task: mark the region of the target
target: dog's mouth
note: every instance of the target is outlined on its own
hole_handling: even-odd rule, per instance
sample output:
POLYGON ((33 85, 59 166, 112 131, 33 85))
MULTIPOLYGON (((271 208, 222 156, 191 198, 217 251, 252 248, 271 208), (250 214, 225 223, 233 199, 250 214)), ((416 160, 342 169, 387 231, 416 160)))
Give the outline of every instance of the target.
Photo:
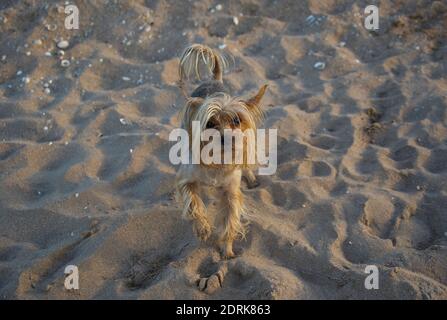
POLYGON ((243 144, 235 143, 234 139, 229 138, 227 142, 225 139, 219 141, 215 141, 203 142, 201 148, 201 157, 207 157, 205 163, 216 165, 235 165, 239 164, 242 165, 244 161, 244 149, 243 144))

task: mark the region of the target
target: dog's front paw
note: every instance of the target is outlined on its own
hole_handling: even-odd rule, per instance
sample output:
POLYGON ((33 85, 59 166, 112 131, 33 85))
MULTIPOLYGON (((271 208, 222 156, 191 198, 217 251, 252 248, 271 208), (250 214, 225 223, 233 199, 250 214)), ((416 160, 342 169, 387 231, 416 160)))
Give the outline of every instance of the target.
POLYGON ((253 189, 259 186, 260 184, 256 178, 253 180, 247 180, 247 188, 249 189, 253 189))
POLYGON ((228 260, 232 259, 236 257, 236 254, 232 251, 234 250, 223 250, 222 254, 222 258, 226 260, 228 260))
POLYGON ((193 228, 196 235, 201 241, 206 241, 210 236, 212 232, 211 226, 210 225, 208 221, 196 221, 198 222, 194 222, 193 228))

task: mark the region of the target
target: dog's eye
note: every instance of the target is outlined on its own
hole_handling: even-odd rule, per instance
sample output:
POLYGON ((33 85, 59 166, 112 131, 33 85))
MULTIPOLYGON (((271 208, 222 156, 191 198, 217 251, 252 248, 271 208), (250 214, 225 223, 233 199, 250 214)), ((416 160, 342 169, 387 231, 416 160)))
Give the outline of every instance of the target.
POLYGON ((206 126, 207 129, 210 129, 215 127, 215 125, 213 121, 209 121, 206 126))
POLYGON ((233 118, 233 125, 237 127, 240 125, 240 119, 238 118, 233 118))

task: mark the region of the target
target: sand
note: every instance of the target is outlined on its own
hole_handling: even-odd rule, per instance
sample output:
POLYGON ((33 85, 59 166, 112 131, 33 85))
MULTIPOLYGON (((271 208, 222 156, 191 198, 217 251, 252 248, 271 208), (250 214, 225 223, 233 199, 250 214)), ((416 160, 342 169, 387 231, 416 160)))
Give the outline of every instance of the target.
MULTIPOLYGON (((75 1, 80 11, 80 30, 64 30, 63 1, 5 1, 0 4, 0 299, 439 299, 447 299, 447 98, 447 4, 443 1, 265 1, 95 1, 75 1), (275 175, 260 177, 260 185, 253 189, 243 188, 251 221, 247 239, 236 243, 237 258, 229 261, 229 270, 221 288, 210 294, 197 290, 196 281, 215 272, 220 258, 214 242, 198 243, 188 222, 181 219, 180 206, 173 199, 175 168, 169 161, 169 132, 180 125, 176 115, 184 102, 177 84, 178 57, 187 44, 205 43, 235 58, 224 80, 236 95, 249 95, 266 82, 270 87, 265 99, 266 120, 264 128, 278 128, 278 169, 275 175), (363 9, 369 4, 380 4, 380 29, 372 33, 363 27, 363 9), (78 265, 81 289, 68 291, 64 287, 64 270, 67 265, 78 265), (379 289, 367 290, 364 285, 367 265, 376 265, 379 271, 379 289), (70 43, 62 55, 55 44, 63 38, 70 43), (69 67, 61 67, 61 58, 70 61, 69 67), (325 64, 321 71, 313 67, 318 61, 325 64)), ((209 194, 208 208, 212 217, 216 195, 209 194)))

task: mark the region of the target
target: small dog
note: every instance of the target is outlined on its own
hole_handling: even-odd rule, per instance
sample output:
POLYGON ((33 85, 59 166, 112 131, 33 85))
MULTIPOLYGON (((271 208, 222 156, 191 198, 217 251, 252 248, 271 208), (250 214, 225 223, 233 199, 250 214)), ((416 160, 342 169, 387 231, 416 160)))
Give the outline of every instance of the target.
MULTIPOLYGON (((260 103, 268 85, 261 87, 257 94, 246 100, 236 97, 231 97, 223 83, 223 72, 228 63, 224 57, 214 50, 204 45, 195 44, 185 49, 180 59, 179 72, 181 88, 187 99, 186 103, 180 114, 183 129, 187 130, 191 141, 192 137, 192 121, 200 121, 200 131, 211 128, 219 131, 224 138, 224 129, 256 130, 257 126, 263 118, 263 114, 260 103), (188 79, 193 74, 200 80, 204 70, 210 74, 213 79, 203 82, 188 96, 183 85, 183 81, 188 79)), ((219 246, 225 260, 235 257, 233 250, 233 241, 239 237, 244 237, 246 232, 246 224, 241 219, 244 213, 243 195, 240 189, 242 175, 247 180, 248 188, 257 187, 256 178, 247 162, 247 152, 248 148, 244 148, 243 163, 236 163, 233 158, 231 164, 204 164, 201 160, 200 164, 181 164, 176 178, 177 193, 183 204, 183 215, 188 219, 192 220, 194 233, 203 241, 207 240, 213 231, 206 213, 206 208, 200 196, 200 188, 205 187, 212 187, 216 188, 220 197, 218 205, 219 217, 219 246)), ((230 150, 235 153, 236 147, 232 145, 230 150)), ((217 143, 224 145, 223 139, 217 143)), ((205 144, 199 145, 202 149, 205 144)))

